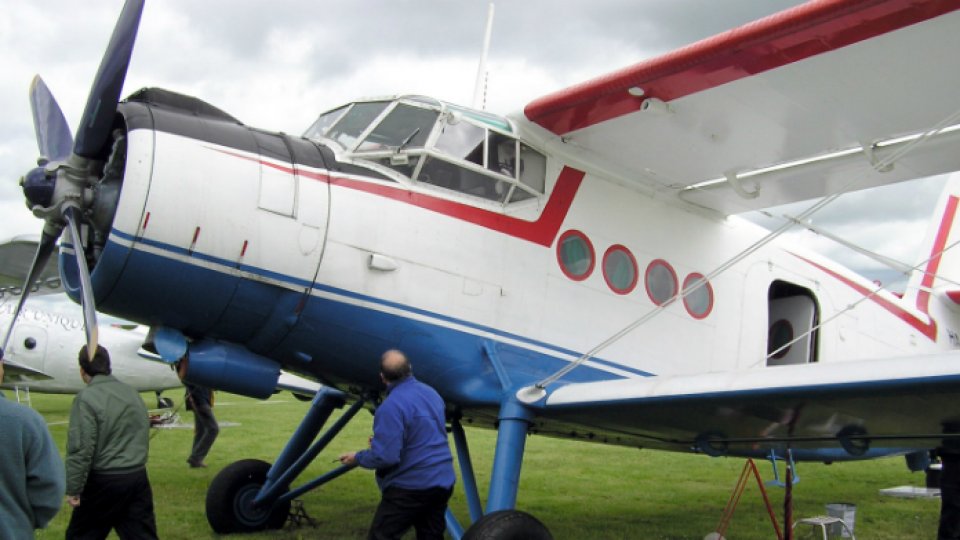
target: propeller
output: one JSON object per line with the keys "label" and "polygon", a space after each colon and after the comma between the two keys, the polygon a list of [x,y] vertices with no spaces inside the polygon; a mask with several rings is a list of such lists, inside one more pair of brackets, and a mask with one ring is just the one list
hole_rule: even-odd
{"label": "propeller", "polygon": [[129,64],[145,0],[127,0],[117,21],[89,93],[75,140],[71,140],[70,131],[59,105],[40,77],[35,77],[30,87],[30,98],[38,144],[41,155],[40,166],[28,172],[21,181],[27,203],[35,215],[45,220],[44,229],[20,298],[0,351],[1,362],[17,319],[35,281],[44,268],[64,228],[69,227],[81,283],[81,296],[88,353],[91,361],[96,350],[98,333],[95,301],[80,231],[83,213],[94,204],[93,187],[97,181],[98,160],[103,156],[113,128],[120,95]]}
{"label": "propeller", "polygon": [[74,145],[71,131],[57,102],[40,76],[36,75],[31,83],[30,90],[30,99],[38,145],[42,158],[46,158],[46,161],[62,161],[69,156]]}
{"label": "propeller", "polygon": [[101,153],[112,128],[120,95],[130,60],[145,0],[127,0],[118,19],[90,91],[77,133],[73,153],[79,157],[94,158]]}
{"label": "propeller", "polygon": [[82,246],[78,223],[79,217],[79,210],[73,206],[67,207],[64,216],[67,222],[73,244],[76,263],[80,270],[81,292],[81,300],[89,359],[92,360],[97,347],[98,337],[98,329],[96,313],[96,309],[90,277]]}

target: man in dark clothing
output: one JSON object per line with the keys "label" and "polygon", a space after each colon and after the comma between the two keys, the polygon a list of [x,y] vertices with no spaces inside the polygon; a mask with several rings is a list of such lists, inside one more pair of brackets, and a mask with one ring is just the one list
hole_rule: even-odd
{"label": "man in dark clothing", "polygon": [[[45,526],[59,511],[65,487],[62,461],[44,420],[39,414],[27,407],[8,401],[0,392],[0,438],[3,457],[0,461],[0,538],[19,539],[34,538],[34,530]],[[3,378],[3,363],[0,361],[0,382]]]}
{"label": "man in dark clothing", "polygon": [[384,353],[381,362],[381,379],[387,386],[387,396],[375,413],[373,437],[370,442],[370,449],[340,455],[341,463],[375,470],[382,497],[372,522],[368,538],[373,540],[398,539],[412,527],[416,530],[418,540],[442,539],[445,528],[445,511],[455,480],[451,453],[447,441],[443,400],[432,388],[413,378],[411,365],[400,351],[391,350]]}
{"label": "man in dark clothing", "polygon": [[66,469],[67,483],[66,490],[67,502],[74,509],[66,533],[66,539],[104,539],[113,528],[121,539],[157,539],[157,534],[151,488],[145,467],[148,455],[149,425],[147,409],[135,389],[119,381],[111,375],[110,359],[106,349],[98,347],[91,361],[85,345],[79,352],[80,376],[88,386],[77,394],[71,410],[67,443]]}
{"label": "man in dark clothing", "polygon": [[206,467],[204,460],[217,437],[219,432],[219,427],[213,412],[213,391],[206,387],[184,383],[186,390],[185,400],[187,405],[187,409],[193,411],[195,420],[194,439],[191,453],[187,460],[191,468],[199,468]]}
{"label": "man in dark clothing", "polygon": [[[937,540],[960,540],[960,451],[956,447],[956,443],[952,441],[949,445],[939,449],[938,452],[942,466],[939,484],[941,492],[941,508]],[[957,426],[949,426],[949,432],[956,433]]]}

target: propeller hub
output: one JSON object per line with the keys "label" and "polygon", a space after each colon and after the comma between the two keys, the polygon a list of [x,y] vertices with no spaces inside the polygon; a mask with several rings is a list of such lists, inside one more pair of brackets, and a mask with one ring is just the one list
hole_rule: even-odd
{"label": "propeller hub", "polygon": [[30,170],[21,180],[21,186],[25,196],[28,210],[38,206],[45,208],[49,207],[53,199],[56,183],[55,178],[48,174],[47,170],[42,167],[37,167]]}

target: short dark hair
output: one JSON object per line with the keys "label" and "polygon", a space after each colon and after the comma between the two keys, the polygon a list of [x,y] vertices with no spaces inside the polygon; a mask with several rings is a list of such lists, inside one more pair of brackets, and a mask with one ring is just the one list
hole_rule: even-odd
{"label": "short dark hair", "polygon": [[[398,350],[393,349],[384,352],[381,362],[381,372],[384,378],[388,382],[395,382],[403,379],[411,375],[412,371],[412,367],[404,354]],[[394,355],[400,359],[396,361],[388,363],[387,358]]]}
{"label": "short dark hair", "polygon": [[78,355],[78,361],[81,368],[88,376],[92,377],[96,375],[111,375],[111,367],[109,353],[104,347],[98,345],[92,360],[88,359],[88,349],[86,345],[82,345]]}

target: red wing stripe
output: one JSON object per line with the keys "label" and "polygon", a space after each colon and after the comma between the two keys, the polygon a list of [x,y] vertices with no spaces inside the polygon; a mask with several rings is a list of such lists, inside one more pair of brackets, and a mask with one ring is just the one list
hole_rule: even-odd
{"label": "red wing stripe", "polygon": [[317,173],[268,162],[247,155],[211,148],[219,152],[250,161],[284,172],[383,197],[421,208],[496,231],[523,240],[547,247],[552,245],[579,189],[586,173],[569,167],[564,167],[559,176],[550,197],[539,218],[535,221],[529,221],[422,193],[412,192],[400,186],[395,187],[361,180],[330,176],[326,173]]}
{"label": "red wing stripe", "polygon": [[667,54],[533,101],[524,109],[527,118],[560,135],[640,110],[642,101],[626,92],[630,87],[640,86],[645,98],[654,97],[666,102],[831,51],[960,9],[960,2],[947,0],[822,0],[810,2],[701,41]]}

